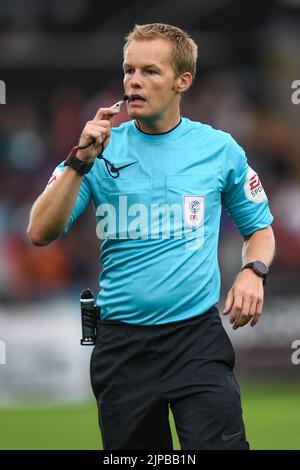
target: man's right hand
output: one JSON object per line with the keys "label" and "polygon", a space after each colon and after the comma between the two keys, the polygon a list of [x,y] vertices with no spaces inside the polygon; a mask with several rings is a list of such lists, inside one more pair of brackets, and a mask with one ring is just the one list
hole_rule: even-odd
{"label": "man's right hand", "polygon": [[86,149],[82,150],[78,150],[76,156],[81,160],[90,162],[94,160],[100,153],[109,143],[110,137],[113,118],[119,112],[111,108],[99,108],[93,120],[87,122],[82,132],[79,142],[79,147],[84,147],[90,144]]}

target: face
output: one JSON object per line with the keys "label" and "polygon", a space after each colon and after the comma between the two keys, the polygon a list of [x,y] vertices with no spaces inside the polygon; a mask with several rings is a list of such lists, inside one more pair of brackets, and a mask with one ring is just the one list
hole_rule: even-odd
{"label": "face", "polygon": [[171,58],[172,46],[168,41],[161,38],[156,38],[149,40],[133,40],[128,46],[125,54],[123,66],[124,72],[124,88],[125,92],[129,97],[127,107],[130,117],[143,120],[152,119],[160,119],[166,117],[171,113],[178,108],[180,96],[177,90],[178,79],[175,78],[175,74],[171,62]]}

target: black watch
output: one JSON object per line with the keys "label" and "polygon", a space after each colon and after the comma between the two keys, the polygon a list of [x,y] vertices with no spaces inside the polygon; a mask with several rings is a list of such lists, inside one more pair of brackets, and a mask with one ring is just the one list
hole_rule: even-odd
{"label": "black watch", "polygon": [[262,278],[263,278],[263,285],[266,285],[266,278],[268,274],[269,270],[268,268],[263,262],[259,261],[253,261],[255,262],[251,262],[242,267],[242,271],[243,270],[247,268],[252,269],[256,274]]}
{"label": "black watch", "polygon": [[76,154],[78,150],[78,146],[74,146],[71,150],[68,156],[64,162],[64,166],[69,166],[75,170],[81,175],[83,176],[84,175],[90,171],[94,163],[95,162],[90,162],[90,163],[83,161],[76,157]]}

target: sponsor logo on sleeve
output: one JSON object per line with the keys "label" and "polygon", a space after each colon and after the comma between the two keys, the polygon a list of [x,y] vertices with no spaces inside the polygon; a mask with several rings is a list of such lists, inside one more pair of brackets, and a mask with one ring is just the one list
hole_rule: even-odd
{"label": "sponsor logo on sleeve", "polygon": [[265,192],[258,175],[257,174],[252,168],[249,168],[249,170],[247,174],[244,186],[244,189],[246,197],[251,201],[255,203],[260,203],[264,202],[268,200]]}

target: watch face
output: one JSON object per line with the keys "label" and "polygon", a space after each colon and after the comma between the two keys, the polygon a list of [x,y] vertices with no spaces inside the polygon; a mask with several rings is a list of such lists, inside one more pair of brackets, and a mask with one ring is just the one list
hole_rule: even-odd
{"label": "watch face", "polygon": [[268,274],[268,270],[267,266],[263,263],[259,261],[255,261],[254,263],[253,261],[253,267],[255,271],[257,271],[263,275],[267,275]]}

